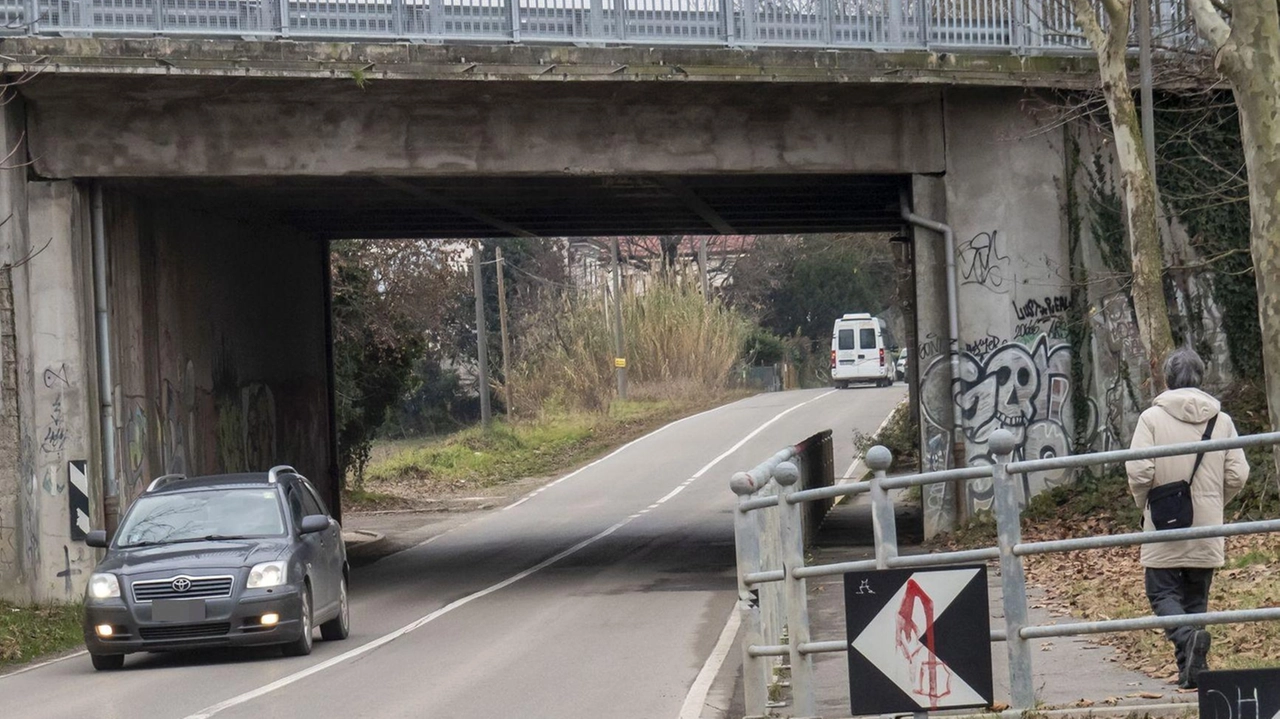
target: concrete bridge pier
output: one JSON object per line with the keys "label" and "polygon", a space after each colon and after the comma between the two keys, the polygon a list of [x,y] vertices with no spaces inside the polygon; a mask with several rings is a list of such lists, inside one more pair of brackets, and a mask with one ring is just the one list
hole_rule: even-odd
{"label": "concrete bridge pier", "polygon": [[[333,468],[327,303],[327,243],[282,225],[251,224],[182,205],[148,200],[107,184],[103,191],[113,385],[110,389],[120,507],[125,510],[152,477],[171,472],[195,474],[260,470],[285,461],[315,480],[336,506]],[[103,456],[94,305],[91,197],[94,180],[45,180],[27,177],[21,102],[11,102],[0,115],[5,148],[17,148],[10,167],[0,172],[0,218],[8,218],[0,228],[0,487],[0,597],[18,602],[78,600],[97,555],[82,542],[85,531],[104,526]]]}

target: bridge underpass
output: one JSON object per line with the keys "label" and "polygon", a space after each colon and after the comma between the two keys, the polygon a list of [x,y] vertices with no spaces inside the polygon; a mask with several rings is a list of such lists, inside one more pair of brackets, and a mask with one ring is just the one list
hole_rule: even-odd
{"label": "bridge underpass", "polygon": [[[105,47],[96,40],[66,42],[55,65],[14,87],[0,135],[26,164],[0,173],[0,193],[15,219],[0,227],[0,262],[11,264],[12,330],[18,361],[10,367],[21,411],[0,423],[0,450],[17,470],[0,478],[0,584],[19,598],[63,599],[76,596],[94,557],[68,530],[71,516],[62,478],[70,462],[86,462],[91,480],[91,523],[102,527],[105,488],[102,400],[109,397],[117,496],[126,503],[146,478],[176,469],[197,473],[291,461],[336,497],[327,334],[325,240],[334,238],[737,234],[900,230],[899,190],[907,188],[917,213],[955,224],[958,237],[991,230],[1025,238],[1027,250],[1061,256],[1060,213],[1062,137],[1041,133],[1021,108],[1026,91],[991,87],[942,87],[905,75],[894,81],[850,81],[849,68],[805,53],[760,56],[786,81],[749,80],[697,70],[696,80],[639,82],[625,70],[592,64],[581,81],[537,81],[530,65],[443,80],[459,57],[400,69],[440,73],[424,80],[380,69],[379,80],[362,83],[322,62],[247,60],[212,59],[159,75],[142,67],[170,43],[121,41],[114,61],[94,64],[81,53]],[[922,359],[946,349],[945,264],[939,235],[916,228],[914,242]],[[104,257],[112,382],[104,392],[98,373],[94,259]],[[477,49],[488,60],[557,56],[557,50]],[[94,251],[94,188],[101,188],[104,253]],[[651,70],[674,56],[626,50],[616,57],[647,58]],[[212,42],[194,53],[228,50]],[[268,44],[245,44],[252,56]]]}

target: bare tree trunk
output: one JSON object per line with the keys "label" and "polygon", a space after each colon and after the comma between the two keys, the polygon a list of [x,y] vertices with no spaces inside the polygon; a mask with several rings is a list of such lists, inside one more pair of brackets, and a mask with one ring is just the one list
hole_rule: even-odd
{"label": "bare tree trunk", "polygon": [[[1232,84],[1239,115],[1244,155],[1248,174],[1251,221],[1251,249],[1258,296],[1264,371],[1271,424],[1273,428],[1280,427],[1280,153],[1276,152],[1280,145],[1280,8],[1274,0],[1238,0],[1233,3],[1230,26],[1210,0],[1189,0],[1189,5],[1201,35],[1215,48],[1218,69]],[[1280,446],[1274,450],[1275,461],[1280,471]]]}
{"label": "bare tree trunk", "polygon": [[1165,388],[1161,362],[1174,349],[1167,302],[1163,288],[1163,254],[1157,221],[1154,181],[1144,151],[1141,128],[1126,65],[1126,60],[1132,0],[1104,0],[1103,5],[1108,21],[1105,30],[1098,20],[1090,0],[1072,0],[1077,21],[1084,31],[1098,59],[1103,94],[1106,101],[1113,130],[1126,223],[1130,242],[1132,274],[1132,295],[1140,339],[1147,354],[1153,395]]}

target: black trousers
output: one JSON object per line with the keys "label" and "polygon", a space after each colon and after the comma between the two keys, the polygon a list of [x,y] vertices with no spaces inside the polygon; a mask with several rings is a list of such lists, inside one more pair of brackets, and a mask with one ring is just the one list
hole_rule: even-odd
{"label": "black trousers", "polygon": [[[1158,617],[1207,612],[1209,595],[1215,570],[1194,568],[1145,568],[1145,591],[1154,612]],[[1185,625],[1165,630],[1166,635],[1175,646],[1175,654],[1179,670],[1185,667],[1189,641],[1198,627]]]}

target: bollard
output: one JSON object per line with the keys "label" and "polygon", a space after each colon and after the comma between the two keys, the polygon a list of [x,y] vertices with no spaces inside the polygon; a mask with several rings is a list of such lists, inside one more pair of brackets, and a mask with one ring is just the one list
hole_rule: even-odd
{"label": "bollard", "polygon": [[1014,547],[1021,542],[1020,521],[1020,489],[1006,468],[1016,443],[1013,434],[1001,428],[991,434],[988,445],[996,460],[993,470],[993,478],[1004,609],[1007,629],[1006,643],[1009,659],[1011,702],[1014,709],[1024,711],[1034,710],[1035,698],[1032,665],[1029,643],[1020,633],[1028,620],[1025,573],[1021,557],[1014,554]]}
{"label": "bollard", "polygon": [[[759,535],[755,516],[736,507],[734,513],[735,546],[737,561],[738,600],[737,605],[744,634],[742,649],[743,664],[744,706],[747,717],[765,717],[769,685],[772,680],[768,657],[752,656],[748,647],[770,644],[764,637],[759,596],[759,591],[746,584],[743,579],[746,574],[761,571]],[[732,475],[730,486],[740,503],[747,501],[758,488],[752,476],[743,471]]]}
{"label": "bollard", "polygon": [[773,477],[780,489],[779,515],[781,524],[783,546],[782,559],[785,572],[784,602],[787,621],[789,654],[791,670],[792,716],[811,717],[816,714],[816,694],[814,682],[812,656],[800,652],[800,646],[810,641],[810,630],[805,579],[795,576],[794,572],[804,566],[803,503],[791,503],[788,498],[798,490],[799,470],[792,462],[782,462],[774,469]]}
{"label": "bollard", "polygon": [[868,449],[864,459],[866,464],[873,472],[871,483],[872,516],[877,569],[888,569],[888,561],[898,556],[895,508],[887,490],[882,487],[881,483],[892,463],[892,453],[885,447],[878,445]]}

